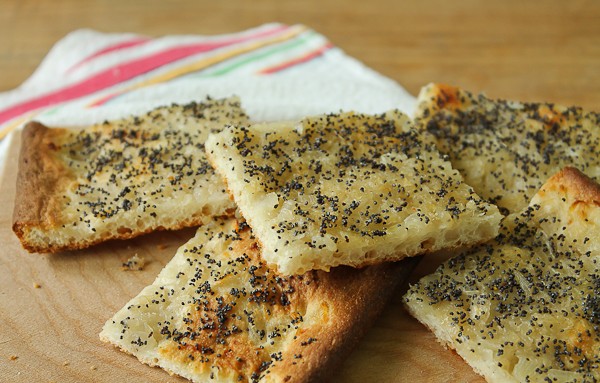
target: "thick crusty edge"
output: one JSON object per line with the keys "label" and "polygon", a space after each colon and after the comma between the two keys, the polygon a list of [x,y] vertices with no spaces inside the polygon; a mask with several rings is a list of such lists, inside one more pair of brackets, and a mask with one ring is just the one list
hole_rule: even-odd
{"label": "thick crusty edge", "polygon": [[[379,315],[394,292],[399,283],[406,279],[421,257],[413,257],[400,262],[379,264],[361,269],[344,266],[333,268],[330,272],[318,271],[320,285],[318,291],[332,306],[330,310],[341,315],[329,321],[330,326],[314,326],[304,333],[302,339],[298,338],[288,347],[288,358],[273,367],[265,378],[265,381],[281,382],[318,382],[325,381],[336,371],[336,367],[347,357]],[[301,353],[306,347],[301,346],[301,341],[309,337],[318,339],[311,346],[310,352]],[[300,359],[289,358],[293,354],[295,349],[304,356]]]}
{"label": "thick crusty edge", "polygon": [[44,250],[28,243],[26,238],[27,232],[31,227],[50,224],[54,217],[48,214],[48,201],[54,196],[60,179],[66,175],[67,171],[48,155],[46,146],[51,145],[46,141],[46,137],[51,136],[56,132],[37,122],[29,122],[24,128],[22,132],[21,149],[18,164],[18,170],[15,202],[13,214],[13,230],[20,240],[24,248],[31,252]]}
{"label": "thick crusty edge", "polygon": [[550,178],[542,187],[532,200],[532,203],[542,201],[548,192],[553,191],[558,192],[563,195],[568,195],[569,199],[577,203],[583,203],[587,205],[600,207],[600,185],[581,171],[573,167],[567,166]]}

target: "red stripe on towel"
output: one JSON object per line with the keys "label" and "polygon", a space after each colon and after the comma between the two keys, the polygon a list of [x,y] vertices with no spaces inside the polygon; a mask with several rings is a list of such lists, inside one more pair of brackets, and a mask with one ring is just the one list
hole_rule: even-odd
{"label": "red stripe on towel", "polygon": [[107,69],[66,87],[12,106],[0,112],[0,124],[29,111],[82,97],[125,81],[165,65],[193,55],[214,50],[236,44],[246,42],[279,33],[291,28],[287,26],[277,26],[277,27],[246,36],[213,42],[205,42],[171,47],[163,51],[157,52],[145,57],[126,62]]}
{"label": "red stripe on towel", "polygon": [[321,56],[325,52],[333,47],[333,44],[327,43],[322,47],[303,56],[291,60],[275,66],[263,69],[258,73],[265,74],[269,74],[276,73],[300,64],[305,63],[315,58]]}
{"label": "red stripe on towel", "polygon": [[102,49],[88,56],[71,67],[67,71],[67,73],[71,72],[79,67],[84,64],[96,58],[112,52],[137,46],[141,45],[152,40],[148,38],[136,37],[135,39],[120,42],[114,45],[109,46]]}

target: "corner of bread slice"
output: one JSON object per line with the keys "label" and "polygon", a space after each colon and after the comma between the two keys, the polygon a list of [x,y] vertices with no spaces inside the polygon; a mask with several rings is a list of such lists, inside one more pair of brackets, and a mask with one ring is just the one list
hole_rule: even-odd
{"label": "corner of bread slice", "polygon": [[445,109],[460,109],[466,101],[463,95],[464,91],[457,87],[450,85],[439,83],[431,83],[423,87],[422,87],[417,98],[417,108],[414,117],[418,119],[425,119],[440,110]]}
{"label": "corner of bread slice", "polygon": [[405,303],[405,307],[407,311],[430,331],[434,334],[438,343],[447,350],[453,350],[472,368],[474,372],[485,378],[488,383],[517,383],[518,381],[495,363],[491,357],[491,350],[486,350],[482,345],[478,351],[465,343],[455,341],[458,338],[456,332],[450,329],[446,320],[440,318],[441,313],[432,312],[427,314],[416,305],[409,301],[412,304]]}
{"label": "corner of bread slice", "polygon": [[[505,218],[499,236],[492,241],[467,251],[444,263],[433,273],[426,276],[410,287],[404,298],[404,303],[411,314],[433,332],[442,343],[455,350],[477,372],[491,382],[525,381],[527,376],[560,381],[585,381],[584,377],[597,374],[596,362],[600,357],[596,342],[600,335],[595,314],[598,302],[594,297],[599,282],[596,261],[600,251],[597,239],[600,235],[600,185],[575,168],[566,167],[547,180],[526,208]],[[560,344],[565,354],[537,352],[546,347],[551,349]]]}
{"label": "corner of bread slice", "polygon": [[208,99],[202,102],[157,107],[143,114],[105,122],[76,129],[47,128],[37,123],[31,123],[24,129],[18,178],[13,228],[27,251],[52,252],[85,248],[112,239],[127,239],[158,230],[173,230],[199,225],[212,216],[225,215],[236,209],[219,178],[205,159],[204,143],[208,134],[231,124],[247,123],[248,119],[237,98]]}

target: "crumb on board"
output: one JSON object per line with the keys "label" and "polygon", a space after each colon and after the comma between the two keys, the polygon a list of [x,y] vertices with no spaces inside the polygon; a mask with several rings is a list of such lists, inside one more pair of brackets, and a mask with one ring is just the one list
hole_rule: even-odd
{"label": "crumb on board", "polygon": [[125,262],[122,265],[122,270],[127,271],[142,271],[146,263],[144,258],[143,257],[139,257],[137,253],[134,255]]}
{"label": "crumb on board", "polygon": [[19,357],[16,355],[12,355],[8,358],[12,361],[14,361],[18,359]]}
{"label": "crumb on board", "polygon": [[93,366],[90,366],[90,370],[94,371],[98,369],[97,368],[95,365],[91,365]]}
{"label": "crumb on board", "polygon": [[35,282],[33,283],[33,287],[37,289],[41,288],[41,285],[39,283]]}
{"label": "crumb on board", "polygon": [[68,366],[70,363],[68,361],[64,361],[63,364],[63,366]]}

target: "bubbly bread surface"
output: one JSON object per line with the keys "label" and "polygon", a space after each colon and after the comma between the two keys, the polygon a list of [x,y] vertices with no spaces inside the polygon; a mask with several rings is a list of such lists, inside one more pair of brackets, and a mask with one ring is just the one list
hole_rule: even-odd
{"label": "bubbly bread surface", "polygon": [[527,208],[506,218],[496,239],[462,254],[441,265],[436,272],[423,278],[410,288],[404,298],[410,312],[434,332],[441,342],[453,349],[490,382],[592,382],[600,379],[600,244],[600,186],[578,170],[567,167],[548,180],[534,197]]}
{"label": "bubbly bread surface", "polygon": [[102,339],[137,357],[141,361],[197,382],[298,382],[321,381],[350,350],[381,309],[396,285],[411,269],[405,264],[382,264],[359,270],[341,267],[329,273],[313,271],[300,276],[283,276],[267,266],[260,256],[260,250],[248,227],[232,219],[216,219],[198,229],[196,236],[180,248],[155,281],[107,321],[100,335]]}
{"label": "bubbly bread surface", "polygon": [[200,224],[209,216],[225,214],[235,208],[228,195],[221,179],[207,161],[204,149],[204,143],[209,133],[218,131],[229,124],[246,124],[248,120],[237,98],[233,98],[157,108],[143,115],[77,129],[49,128],[35,122],[29,123],[24,129],[19,167],[13,229],[26,249],[32,252],[51,252],[83,248],[109,239],[128,238],[159,229],[175,229]]}
{"label": "bubbly bread surface", "polygon": [[416,131],[407,117],[396,110],[379,115],[367,115],[354,113],[334,114],[307,118],[297,122],[231,127],[209,137],[206,144],[207,155],[211,163],[225,179],[238,207],[262,245],[264,259],[285,274],[301,273],[313,269],[328,269],[338,265],[363,266],[445,248],[476,243],[495,237],[501,216],[496,207],[483,201],[437,151],[430,136]]}
{"label": "bubbly bread surface", "polygon": [[475,94],[450,86],[438,84],[430,84],[421,90],[418,102],[419,106],[415,117],[418,124],[436,137],[439,150],[448,155],[453,166],[461,172],[466,183],[472,186],[479,195],[498,205],[505,215],[517,212],[524,208],[546,180],[565,166],[573,166],[600,182],[600,113],[589,112],[577,107],[565,107],[547,103],[523,103],[490,99],[480,94]]}

